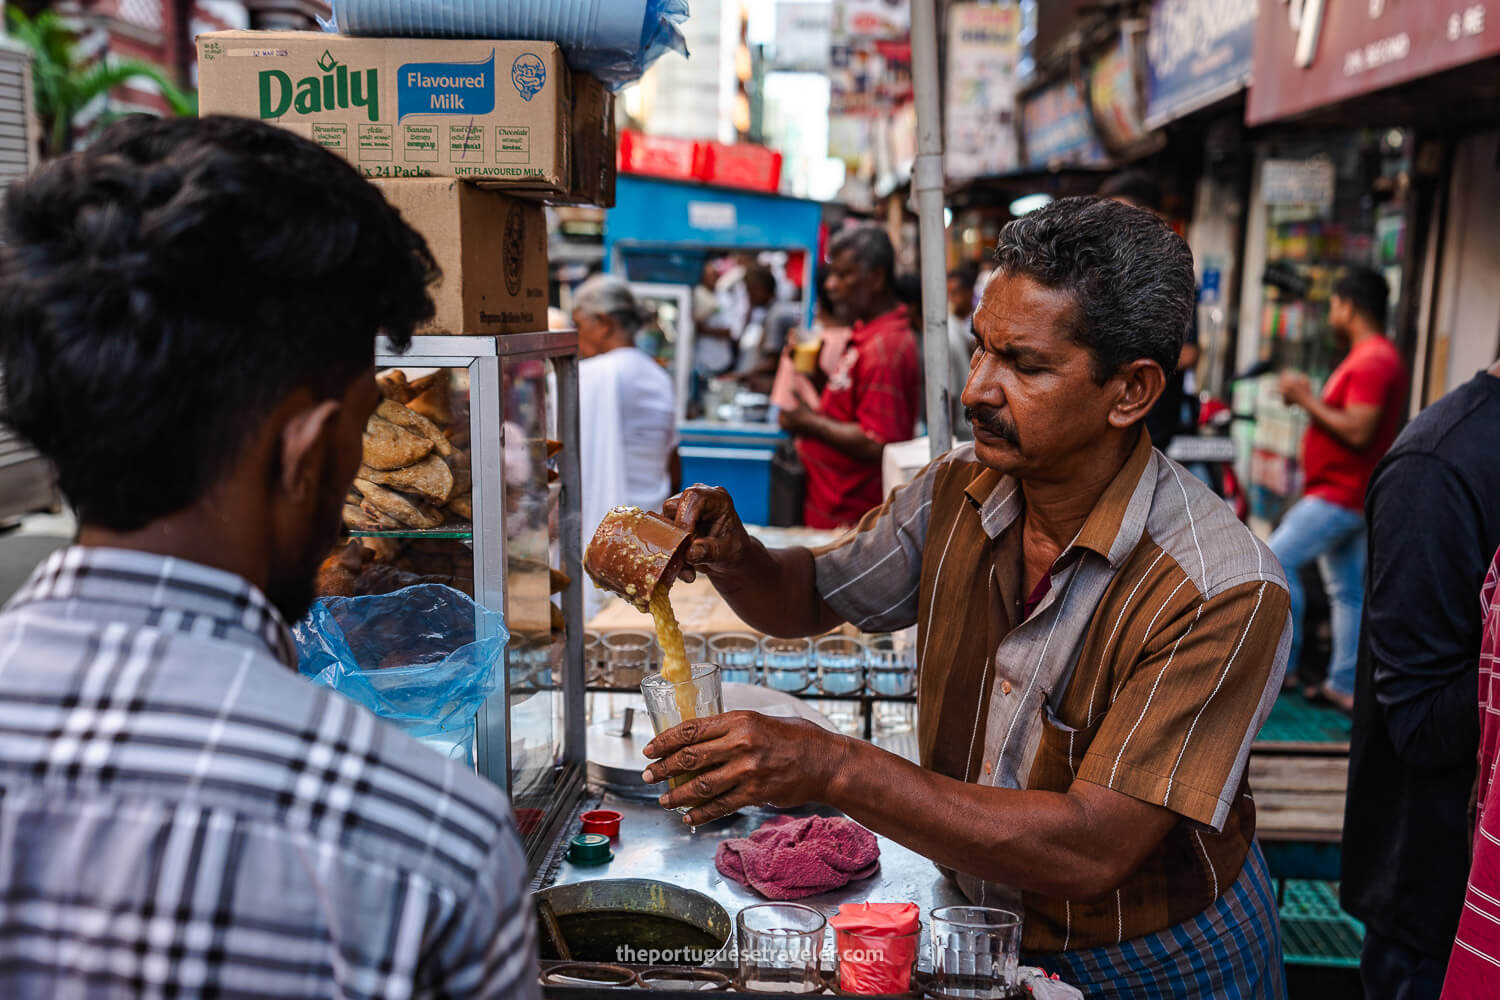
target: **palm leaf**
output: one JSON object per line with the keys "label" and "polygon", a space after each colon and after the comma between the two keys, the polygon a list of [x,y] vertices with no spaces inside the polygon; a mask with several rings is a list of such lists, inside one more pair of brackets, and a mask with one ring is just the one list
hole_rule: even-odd
{"label": "palm leaf", "polygon": [[196,95],[179,87],[169,74],[157,65],[137,59],[108,60],[81,67],[77,61],[73,31],[56,13],[46,10],[33,18],[13,7],[7,11],[11,34],[32,52],[36,112],[50,141],[48,153],[60,153],[70,147],[74,119],[89,103],[122,85],[141,79],[148,79],[155,83],[171,111],[178,116],[191,116],[197,113]]}
{"label": "palm leaf", "polygon": [[196,115],[196,96],[182,90],[163,70],[151,63],[133,59],[121,59],[97,63],[85,70],[76,78],[75,89],[76,108],[81,108],[99,96],[107,94],[117,87],[143,79],[149,80],[156,84],[172,112],[178,116]]}

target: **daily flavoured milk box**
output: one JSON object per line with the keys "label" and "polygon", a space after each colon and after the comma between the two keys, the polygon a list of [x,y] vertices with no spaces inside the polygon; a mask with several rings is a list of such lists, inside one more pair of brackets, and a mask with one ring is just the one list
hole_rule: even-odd
{"label": "daily flavoured milk box", "polygon": [[610,203],[613,196],[613,95],[593,78],[570,72],[556,44],[528,41],[387,39],[359,38],[319,32],[227,31],[198,36],[200,113],[256,117],[293,130],[349,160],[371,179],[446,176],[565,200]]}

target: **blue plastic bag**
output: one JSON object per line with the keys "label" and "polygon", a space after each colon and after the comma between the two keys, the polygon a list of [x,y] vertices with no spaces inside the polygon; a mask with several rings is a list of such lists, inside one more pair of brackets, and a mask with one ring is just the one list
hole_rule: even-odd
{"label": "blue plastic bag", "polygon": [[689,18],[689,0],[333,0],[333,22],[324,22],[327,29],[358,36],[436,38],[526,39],[558,42],[571,68],[592,74],[616,90],[639,79],[647,68],[669,50],[689,56],[680,25]]}
{"label": "blue plastic bag", "polygon": [[293,629],[301,674],[353,700],[446,756],[471,761],[474,719],[481,704],[498,687],[508,634],[502,616],[482,607],[457,590],[436,584],[419,584],[385,595],[321,599]]}

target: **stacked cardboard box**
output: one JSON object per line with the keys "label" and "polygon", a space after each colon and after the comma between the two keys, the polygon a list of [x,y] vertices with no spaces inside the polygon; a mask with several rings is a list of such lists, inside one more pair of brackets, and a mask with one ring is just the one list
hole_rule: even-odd
{"label": "stacked cardboard box", "polygon": [[200,113],[254,116],[294,131],[347,159],[378,186],[428,242],[446,277],[435,293],[438,313],[422,334],[505,334],[546,330],[548,297],[547,234],[542,202],[613,206],[616,157],[613,94],[596,79],[568,68],[557,45],[547,42],[357,38],[326,33],[227,31],[198,37]]}

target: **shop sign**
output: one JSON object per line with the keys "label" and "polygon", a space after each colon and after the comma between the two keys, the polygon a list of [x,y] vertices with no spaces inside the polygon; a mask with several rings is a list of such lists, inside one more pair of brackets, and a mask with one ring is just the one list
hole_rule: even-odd
{"label": "shop sign", "polygon": [[1017,4],[959,3],[949,9],[946,78],[945,167],[948,178],[958,180],[1010,172],[1017,167],[1015,116],[1015,74],[1019,51],[1018,38],[1020,15]]}
{"label": "shop sign", "polygon": [[[1156,0],[1151,10],[1147,43],[1148,66],[1146,124],[1153,129],[1243,90],[1250,78],[1258,5],[1257,0]],[[1260,0],[1277,16],[1281,9],[1279,0]]]}
{"label": "shop sign", "polygon": [[862,39],[886,39],[906,36],[910,30],[910,7],[906,0],[838,0],[837,27],[835,34],[844,38]]}
{"label": "shop sign", "polygon": [[1088,111],[1076,85],[1070,80],[1042,89],[1024,103],[1023,116],[1027,165],[1033,168],[1049,168],[1065,166],[1102,166],[1108,163],[1107,155],[1100,145],[1090,123]]}
{"label": "shop sign", "polygon": [[1383,89],[1500,54],[1500,0],[1261,0],[1264,14],[1257,19],[1252,84],[1245,121],[1254,126]]}
{"label": "shop sign", "polygon": [[[1302,210],[1295,214],[1305,218],[1326,217],[1330,214],[1335,194],[1336,172],[1333,162],[1324,157],[1302,160],[1269,159],[1264,162],[1261,177],[1261,201],[1268,206],[1297,207]],[[1289,217],[1285,211],[1279,217]]]}
{"label": "shop sign", "polygon": [[1139,32],[1122,31],[1119,41],[1094,62],[1089,77],[1089,96],[1096,126],[1115,148],[1126,147],[1148,135],[1141,104]]}
{"label": "shop sign", "polygon": [[688,202],[689,222],[690,227],[697,230],[733,230],[738,227],[737,206],[731,202],[710,202],[693,200]]}
{"label": "shop sign", "polygon": [[829,65],[833,23],[833,8],[826,2],[782,2],[776,8],[776,33],[768,70],[785,71],[826,73]]}

